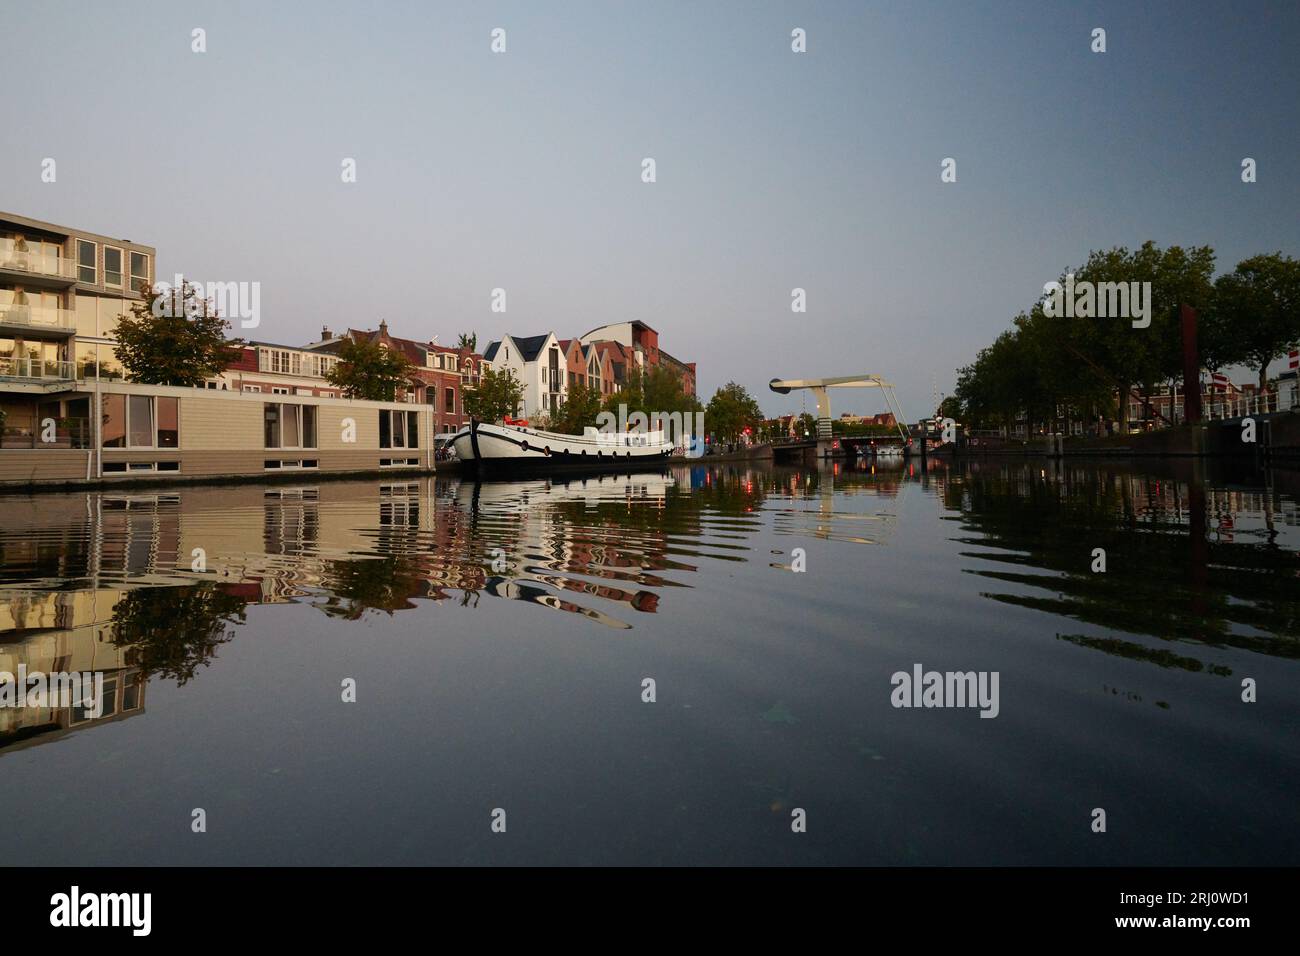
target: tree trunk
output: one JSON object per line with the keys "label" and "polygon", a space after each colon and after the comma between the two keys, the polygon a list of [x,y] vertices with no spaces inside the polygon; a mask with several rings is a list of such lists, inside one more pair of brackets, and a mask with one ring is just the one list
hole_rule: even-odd
{"label": "tree trunk", "polygon": [[1260,365],[1258,382],[1261,395],[1262,395],[1266,387],[1267,381],[1267,374],[1268,362],[1266,361]]}

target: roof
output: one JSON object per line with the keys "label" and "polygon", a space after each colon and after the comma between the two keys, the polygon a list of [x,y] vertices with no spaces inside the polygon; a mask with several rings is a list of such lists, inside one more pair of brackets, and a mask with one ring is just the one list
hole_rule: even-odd
{"label": "roof", "polygon": [[[520,355],[527,363],[535,360],[552,333],[548,332],[540,335],[525,337],[508,336],[514,344]],[[490,362],[494,361],[502,341],[492,341],[483,354],[484,359]]]}
{"label": "roof", "polygon": [[518,338],[511,336],[525,361],[534,361],[552,334],[548,332],[540,335]]}
{"label": "roof", "polygon": [[[647,331],[654,332],[657,336],[658,332],[641,320],[625,320],[626,324],[629,324],[634,328],[640,328]],[[618,325],[625,324],[624,322],[611,322],[595,328],[584,334],[581,338],[585,339],[596,333],[613,325]]]}

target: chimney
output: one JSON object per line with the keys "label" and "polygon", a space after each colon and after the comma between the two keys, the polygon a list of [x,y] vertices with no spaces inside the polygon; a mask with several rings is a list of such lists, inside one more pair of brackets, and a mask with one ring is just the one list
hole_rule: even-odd
{"label": "chimney", "polygon": [[386,320],[381,320],[379,324],[379,333],[381,337],[388,337],[388,328]]}
{"label": "chimney", "polygon": [[322,340],[327,341],[333,338],[333,334],[331,330],[328,326],[322,326]]}

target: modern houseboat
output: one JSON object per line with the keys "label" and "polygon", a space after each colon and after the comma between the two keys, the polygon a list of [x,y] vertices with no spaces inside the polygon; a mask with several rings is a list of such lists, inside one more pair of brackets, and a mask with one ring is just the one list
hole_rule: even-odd
{"label": "modern houseboat", "polygon": [[458,432],[453,442],[457,458],[466,462],[482,477],[572,472],[625,471],[661,468],[667,463],[673,449],[664,432],[603,432],[588,426],[581,436],[539,430],[509,419],[501,424],[491,424],[472,419],[469,425]]}
{"label": "modern houseboat", "polygon": [[11,382],[3,396],[4,426],[0,444],[0,486],[40,487],[128,480],[205,480],[268,477],[290,473],[382,473],[392,471],[428,471],[434,468],[434,422],[432,406],[412,403],[364,401],[295,394],[250,393],[117,382],[72,381],[54,384]]}

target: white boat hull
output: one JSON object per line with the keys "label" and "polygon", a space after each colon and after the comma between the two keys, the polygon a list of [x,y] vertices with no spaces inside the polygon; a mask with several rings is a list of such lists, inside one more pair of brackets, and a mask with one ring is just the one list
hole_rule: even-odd
{"label": "white boat hull", "polygon": [[582,436],[548,432],[515,425],[501,425],[472,421],[470,425],[458,432],[452,443],[458,458],[468,463],[481,474],[534,474],[564,471],[622,471],[660,467],[666,464],[673,450],[660,433],[600,433],[591,428]]}

